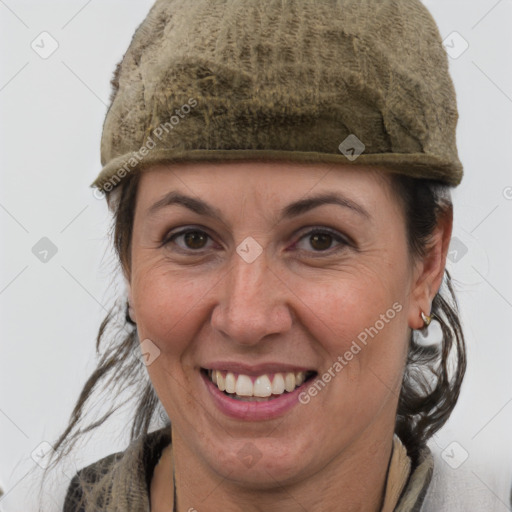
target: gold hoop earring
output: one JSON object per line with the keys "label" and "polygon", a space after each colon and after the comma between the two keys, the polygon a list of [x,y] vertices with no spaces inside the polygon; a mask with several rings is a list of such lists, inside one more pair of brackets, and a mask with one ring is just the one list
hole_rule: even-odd
{"label": "gold hoop earring", "polygon": [[424,323],[424,327],[428,327],[430,324],[432,320],[432,315],[429,316],[424,314],[422,310],[421,312],[421,316]]}
{"label": "gold hoop earring", "polygon": [[444,337],[443,328],[440,319],[435,313],[431,313],[431,315],[426,315],[421,311],[420,311],[423,322],[423,326],[415,330],[413,340],[416,345],[423,347],[432,347],[436,345],[438,346],[442,345]]}

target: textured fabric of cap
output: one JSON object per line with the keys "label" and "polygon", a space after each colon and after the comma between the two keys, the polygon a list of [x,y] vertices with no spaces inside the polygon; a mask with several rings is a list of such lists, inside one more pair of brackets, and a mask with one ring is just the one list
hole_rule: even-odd
{"label": "textured fabric of cap", "polygon": [[135,33],[129,47],[114,73],[111,103],[105,119],[101,143],[101,172],[92,184],[108,193],[127,175],[156,163],[207,160],[280,159],[298,162],[382,166],[413,177],[435,179],[458,186],[463,172],[456,145],[457,106],[455,92],[448,68],[448,59],[435,20],[419,0],[157,0]]}

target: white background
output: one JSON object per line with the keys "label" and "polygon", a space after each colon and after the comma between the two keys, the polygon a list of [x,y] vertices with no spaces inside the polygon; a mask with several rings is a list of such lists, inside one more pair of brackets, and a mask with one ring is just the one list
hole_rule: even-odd
{"label": "white background", "polygon": [[[0,509],[5,512],[35,512],[36,476],[25,476],[35,464],[30,455],[42,441],[53,442],[64,428],[80,391],[95,363],[94,344],[99,325],[116,294],[124,292],[121,284],[113,276],[116,263],[107,236],[110,221],[105,202],[95,198],[89,186],[100,169],[100,134],[111,91],[109,82],[115,66],[124,53],[135,30],[149,10],[152,2],[119,0],[44,1],[0,0],[1,65],[0,70],[1,182],[0,186],[1,266],[0,276],[1,340],[0,375],[0,483],[5,493]],[[462,52],[467,41],[468,49],[449,61],[459,105],[458,147],[466,176],[453,195],[455,206],[454,236],[468,252],[449,267],[455,279],[468,347],[468,369],[460,400],[448,423],[429,444],[435,452],[455,448],[455,457],[469,456],[463,464],[479,487],[498,496],[497,511],[511,510],[508,495],[512,481],[512,347],[510,332],[512,314],[512,174],[510,164],[512,141],[511,0],[425,0],[454,56]],[[126,447],[129,417],[124,412],[113,419],[81,452],[79,466]],[[44,30],[58,42],[58,49],[45,60],[30,47]],[[42,237],[50,238],[58,252],[44,264],[31,251]],[[69,480],[62,474],[49,498],[57,511]]]}

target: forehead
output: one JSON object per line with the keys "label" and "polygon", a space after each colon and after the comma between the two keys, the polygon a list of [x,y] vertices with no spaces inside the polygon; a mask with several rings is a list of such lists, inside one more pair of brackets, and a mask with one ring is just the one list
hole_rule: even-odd
{"label": "forehead", "polygon": [[283,204],[290,200],[315,194],[336,191],[362,202],[382,201],[390,189],[390,180],[389,173],[382,169],[358,166],[321,164],[309,164],[282,162],[243,161],[241,162],[193,162],[168,165],[162,164],[149,167],[142,172],[138,188],[138,202],[142,210],[147,210],[152,204],[166,193],[173,190],[214,200],[247,201],[255,204],[261,201]]}

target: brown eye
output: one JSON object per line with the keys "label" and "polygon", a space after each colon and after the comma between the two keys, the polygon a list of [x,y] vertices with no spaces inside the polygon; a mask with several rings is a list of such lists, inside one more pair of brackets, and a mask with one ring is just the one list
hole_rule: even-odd
{"label": "brown eye", "polygon": [[[185,250],[196,251],[206,248],[207,241],[211,238],[208,234],[201,230],[193,229],[187,229],[173,234],[164,240],[162,245],[168,245],[174,242],[181,249]],[[177,240],[182,240],[182,242],[178,244]]]}
{"label": "brown eye", "polygon": [[[336,232],[326,229],[318,229],[318,228],[308,232],[303,236],[302,236],[297,244],[298,249],[310,252],[323,252],[327,253],[342,250],[350,244],[344,237]],[[337,244],[337,248],[336,245],[332,248],[333,244]]]}
{"label": "brown eye", "polygon": [[203,248],[207,240],[208,236],[201,232],[197,231],[190,231],[183,235],[185,243],[188,247],[194,249],[198,249]]}
{"label": "brown eye", "polygon": [[312,247],[316,250],[322,251],[329,249],[333,239],[332,235],[325,233],[316,233],[310,236],[310,242]]}

